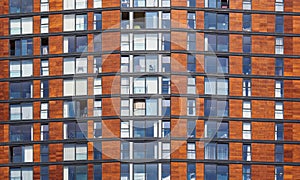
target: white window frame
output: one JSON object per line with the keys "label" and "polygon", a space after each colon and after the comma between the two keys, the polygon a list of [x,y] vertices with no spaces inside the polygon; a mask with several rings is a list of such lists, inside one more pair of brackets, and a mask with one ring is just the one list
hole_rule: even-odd
{"label": "white window frame", "polygon": [[243,118],[251,118],[252,109],[251,106],[251,101],[243,101]]}
{"label": "white window frame", "polygon": [[243,139],[251,139],[252,135],[252,130],[251,123],[249,122],[243,122]]}
{"label": "white window frame", "polygon": [[283,119],[283,108],[284,110],[283,106],[283,102],[275,102],[275,119]]}

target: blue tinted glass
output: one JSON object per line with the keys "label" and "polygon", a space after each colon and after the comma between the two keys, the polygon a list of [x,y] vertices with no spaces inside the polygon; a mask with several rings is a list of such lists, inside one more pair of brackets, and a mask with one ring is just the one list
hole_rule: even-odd
{"label": "blue tinted glass", "polygon": [[147,178],[145,179],[157,180],[158,178],[157,164],[147,164],[146,166],[146,170]]}
{"label": "blue tinted glass", "polygon": [[94,165],[93,169],[94,167],[94,180],[102,180],[102,166],[97,164],[98,165]]}

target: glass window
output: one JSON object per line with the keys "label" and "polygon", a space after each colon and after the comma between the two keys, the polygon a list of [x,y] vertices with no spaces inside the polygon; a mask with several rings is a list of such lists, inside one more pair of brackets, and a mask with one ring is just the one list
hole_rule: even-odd
{"label": "glass window", "polygon": [[87,95],[87,79],[74,79],[66,80],[65,78],[64,83],[64,96],[72,96]]}
{"label": "glass window", "polygon": [[284,127],[283,123],[276,123],[275,126],[275,140],[284,140]]}
{"label": "glass window", "polygon": [[41,98],[47,98],[49,95],[49,85],[48,80],[42,80],[41,83],[41,96],[40,94]]}
{"label": "glass window", "polygon": [[284,93],[283,88],[283,81],[281,80],[276,80],[275,83],[275,97],[281,98],[282,96],[283,98],[283,91]]}
{"label": "glass window", "polygon": [[46,144],[41,144],[40,147],[40,161],[43,162],[48,162],[49,160],[49,152],[48,145]]}
{"label": "glass window", "polygon": [[129,15],[130,17],[129,13],[130,14],[129,12],[122,12],[121,15],[121,29],[130,29],[131,28],[130,25],[130,20]]}
{"label": "glass window", "polygon": [[126,141],[122,141],[124,142],[121,142],[121,158],[122,160],[126,159],[130,159],[130,143]]}
{"label": "glass window", "polygon": [[214,73],[212,74],[219,73],[228,73],[228,58],[226,57],[207,56],[205,56],[205,72],[208,73]]}
{"label": "glass window", "polygon": [[40,9],[41,7],[41,12],[44,12],[49,11],[49,0],[41,0]]}
{"label": "glass window", "polygon": [[219,117],[224,116],[228,116],[228,101],[212,99],[205,99],[204,104],[204,115],[207,116],[212,116],[214,117],[218,116]]}
{"label": "glass window", "polygon": [[10,107],[10,120],[21,120],[32,119],[33,117],[33,108],[32,103],[23,103],[21,104],[11,104]]}
{"label": "glass window", "polygon": [[82,165],[78,166],[80,165],[74,166],[75,165],[71,165],[67,166],[64,166],[63,171],[63,173],[64,179],[69,180],[76,180],[74,179],[83,180],[87,180],[87,165]]}
{"label": "glass window", "polygon": [[205,51],[217,51],[226,52],[228,51],[229,43],[228,35],[221,35],[209,34],[205,34]]}
{"label": "glass window", "polygon": [[205,121],[205,137],[208,138],[228,138],[229,136],[228,131],[229,133],[228,123],[226,122],[220,122],[214,121],[208,120],[210,121]]}
{"label": "glass window", "polygon": [[171,40],[170,33],[163,33],[162,40],[162,50],[166,51],[170,51],[171,47],[171,42],[170,38]]}
{"label": "glass window", "polygon": [[187,123],[187,137],[192,138],[196,137],[196,121],[194,120],[188,120]]}
{"label": "glass window", "polygon": [[207,29],[211,29],[224,30],[228,30],[228,14],[215,13],[209,12],[205,12],[204,16],[205,18],[204,25],[206,30]]}
{"label": "glass window", "polygon": [[24,167],[20,168],[10,168],[10,179],[14,180],[18,180],[22,179],[27,180],[33,180],[33,168],[31,167]]}
{"label": "glass window", "polygon": [[94,160],[101,160],[102,158],[102,146],[101,142],[94,142],[93,145],[93,154]]}
{"label": "glass window", "polygon": [[148,55],[144,56],[134,56],[134,60],[133,58],[134,64],[134,72],[157,72],[158,70],[158,59],[157,55]]}
{"label": "glass window", "polygon": [[100,164],[94,164],[93,168],[94,172],[94,180],[102,180],[102,165]]}
{"label": "glass window", "polygon": [[195,143],[187,143],[187,159],[196,159],[196,147]]}
{"label": "glass window", "polygon": [[33,139],[32,135],[33,133],[33,128],[31,124],[28,124],[24,125],[10,125],[10,134],[9,132],[10,137],[10,141],[12,142],[21,141],[32,141]]}
{"label": "glass window", "polygon": [[210,180],[214,179],[219,180],[228,180],[229,176],[228,178],[228,166],[224,165],[209,164],[205,164],[204,169],[204,179],[206,180]]}
{"label": "glass window", "polygon": [[187,180],[195,180],[196,178],[196,164],[194,163],[188,163],[187,166]]}
{"label": "glass window", "polygon": [[284,154],[284,149],[282,144],[275,144],[275,162],[283,162]]}
{"label": "glass window", "polygon": [[49,178],[49,167],[47,166],[41,166],[40,169],[40,180],[48,180]]}
{"label": "glass window", "polygon": [[64,161],[79,160],[87,160],[87,145],[85,144],[64,144]]}
{"label": "glass window", "polygon": [[196,0],[187,0],[187,7],[195,7],[196,5]]}
{"label": "glass window", "polygon": [[10,33],[11,35],[26,34],[32,34],[33,32],[33,21],[32,17],[23,17],[25,18],[17,19],[11,19],[10,22]]}
{"label": "glass window", "polygon": [[83,52],[86,52],[87,50],[87,36],[65,36],[64,39],[64,53]]}
{"label": "glass window", "polygon": [[94,34],[93,44],[94,46],[94,52],[100,52],[102,49],[102,34]]}
{"label": "glass window", "polygon": [[10,40],[10,55],[15,56],[21,56],[32,55],[33,53],[33,43],[32,38],[28,38],[30,39],[22,39]]}
{"label": "glass window", "polygon": [[40,118],[43,119],[47,119],[48,117],[48,103],[41,103],[41,107]]}
{"label": "glass window", "polygon": [[162,78],[162,94],[170,94],[170,78]]}
{"label": "glass window", "polygon": [[205,7],[212,8],[227,8],[229,7],[229,3],[228,0],[206,0],[205,3]]}
{"label": "glass window", "polygon": [[64,0],[64,10],[75,9],[82,9],[87,8],[87,0]]}
{"label": "glass window", "polygon": [[82,30],[86,30],[87,28],[87,15],[83,15],[67,14],[69,15],[64,15],[64,31],[69,31]]}
{"label": "glass window", "polygon": [[170,7],[170,0],[161,0],[162,2],[162,7]]}
{"label": "glass window", "polygon": [[187,22],[188,28],[195,29],[196,29],[196,16],[195,12],[188,12],[187,15]]}
{"label": "glass window", "polygon": [[102,122],[94,122],[94,138],[101,138],[102,136]]}
{"label": "glass window", "polygon": [[157,164],[133,164],[133,179],[145,179],[158,180],[158,168]]}
{"label": "glass window", "polygon": [[87,137],[87,123],[83,123],[67,122],[69,123],[64,123],[64,139],[83,139]]}
{"label": "glass window", "polygon": [[283,166],[275,166],[275,180],[283,180],[284,178],[283,179],[284,175],[284,171]]}
{"label": "glass window", "polygon": [[228,95],[228,79],[211,78],[209,77],[210,78],[205,78],[205,94],[224,95]]}
{"label": "glass window", "polygon": [[158,28],[158,12],[147,12],[145,13],[146,23],[146,27],[147,29],[152,28]]}
{"label": "glass window", "polygon": [[134,40],[133,38],[134,44],[134,50],[145,50],[145,34],[134,34]]}
{"label": "glass window", "polygon": [[10,85],[10,99],[21,99],[19,98],[25,99],[32,98],[33,90],[32,81],[27,81],[23,82],[11,82]]}
{"label": "glass window", "polygon": [[135,138],[148,137],[157,137],[158,135],[158,123],[157,121],[153,121],[147,120],[149,121],[134,121],[133,126],[133,135]]}
{"label": "glass window", "polygon": [[127,121],[122,121],[121,124],[121,138],[129,138],[129,122]]}
{"label": "glass window", "polygon": [[224,160],[228,160],[228,144],[223,144],[211,143],[207,143],[205,146],[205,159],[213,159]]}
{"label": "glass window", "polygon": [[170,178],[170,164],[164,163],[162,165],[162,170],[161,175],[162,175],[161,179],[164,180],[170,180],[171,176]]}
{"label": "glass window", "polygon": [[249,57],[243,57],[243,74],[247,75],[250,74],[251,74],[251,58]]}
{"label": "glass window", "polygon": [[251,96],[251,79],[243,79],[243,96],[248,96],[246,97]]}
{"label": "glass window", "polygon": [[33,74],[33,69],[32,60],[21,60],[17,61],[11,61],[9,62],[10,66],[10,77],[25,77],[32,76]]}
{"label": "glass window", "polygon": [[[121,34],[121,51],[129,51],[130,49],[130,41],[129,34]],[[134,42],[137,43],[139,42]]]}
{"label": "glass window", "polygon": [[251,101],[243,101],[243,118],[251,118]]}
{"label": "glass window", "polygon": [[146,50],[158,50],[158,34],[146,34]]}
{"label": "glass window", "polygon": [[162,72],[170,72],[171,68],[170,61],[170,56],[162,56]]}
{"label": "glass window", "polygon": [[275,30],[276,33],[283,33],[284,31],[284,16],[282,15],[276,15],[276,19]]}
{"label": "glass window", "polygon": [[243,147],[243,160],[246,161],[251,161],[251,145],[247,144],[244,144]]}
{"label": "glass window", "polygon": [[187,116],[195,116],[196,114],[196,101],[194,100],[188,100],[187,103]]}
{"label": "glass window", "polygon": [[78,100],[74,101],[65,101],[64,104],[64,118],[77,117],[86,117],[87,115],[87,100]]}
{"label": "glass window", "polygon": [[284,70],[284,62],[282,58],[276,58],[275,67],[275,75],[278,76],[283,76]]}
{"label": "glass window", "polygon": [[10,5],[10,13],[25,13],[32,12],[33,8],[33,0],[10,0],[9,3],[10,1],[9,7]]}
{"label": "glass window", "polygon": [[121,94],[129,94],[130,90],[130,79],[126,77],[127,78],[121,78]]}
{"label": "glass window", "polygon": [[170,17],[170,13],[168,12],[163,12],[162,15],[162,21],[161,19],[162,23],[162,28],[165,29],[169,29],[171,26]]}
{"label": "glass window", "polygon": [[162,121],[162,137],[168,137],[170,134],[170,121]]}
{"label": "glass window", "polygon": [[94,57],[94,73],[101,73],[102,71],[102,58],[100,57]]}
{"label": "glass window", "polygon": [[28,162],[33,162],[33,146],[12,146],[14,147],[10,147],[11,162],[15,163]]}
{"label": "glass window", "polygon": [[284,11],[284,0],[276,0],[275,3],[275,11]]}
{"label": "glass window", "polygon": [[44,59],[42,60],[41,61],[41,67],[39,68],[41,68],[40,72],[41,76],[48,76],[49,74],[49,63],[48,59]]}
{"label": "glass window", "polygon": [[94,111],[93,115],[96,116],[102,116],[102,101],[100,100],[95,100],[94,103],[94,110],[92,111]]}
{"label": "glass window", "polygon": [[121,100],[121,116],[129,116],[129,100]]}
{"label": "glass window", "polygon": [[243,14],[243,31],[251,31],[252,21],[251,14]]}
{"label": "glass window", "polygon": [[275,46],[275,54],[284,54],[284,45],[283,38],[281,37],[276,37]]}
{"label": "glass window", "polygon": [[246,53],[251,53],[251,36],[248,36],[244,35],[243,38],[243,52]]}
{"label": "glass window", "polygon": [[196,92],[196,78],[194,77],[189,77],[187,83],[187,93],[190,94],[195,94]]}
{"label": "glass window", "polygon": [[196,34],[194,33],[188,33],[187,36],[187,50],[192,51],[196,50]]}
{"label": "glass window", "polygon": [[102,94],[102,79],[100,78],[94,78],[94,95],[98,95]]}
{"label": "glass window", "polygon": [[94,4],[93,2],[94,6],[94,8],[101,8],[102,6],[102,0],[94,0]]}
{"label": "glass window", "polygon": [[47,124],[41,124],[41,137],[40,137],[42,141],[45,141],[49,139],[49,125]]}
{"label": "glass window", "polygon": [[243,0],[243,9],[246,10],[251,10],[251,8],[252,0]]}
{"label": "glass window", "polygon": [[158,86],[158,79],[155,77],[148,77],[144,78],[134,78],[134,84],[133,82],[134,88],[134,94],[157,94]]}
{"label": "glass window", "polygon": [[162,158],[165,159],[170,159],[170,151],[171,153],[170,149],[171,149],[170,143],[162,143]]}
{"label": "glass window", "polygon": [[275,119],[283,119],[283,103],[281,102],[275,102]]}
{"label": "glass window", "polygon": [[153,142],[145,143],[134,142],[133,145],[133,155],[134,159],[156,159],[157,157],[157,142]]}
{"label": "glass window", "polygon": [[41,17],[41,33],[48,33],[49,25],[49,21],[48,17]]}
{"label": "glass window", "polygon": [[251,180],[251,165],[243,165],[243,180]]}
{"label": "glass window", "polygon": [[245,122],[243,124],[243,139],[251,139],[251,123]]}
{"label": "glass window", "polygon": [[67,74],[76,74],[87,73],[87,58],[64,58],[64,72],[62,73]]}
{"label": "glass window", "polygon": [[162,102],[162,116],[170,116],[171,109],[170,108],[170,99],[163,99]]}
{"label": "glass window", "polygon": [[130,176],[129,164],[121,163],[121,168],[120,169],[121,173],[120,177],[121,175],[121,180],[129,180]]}
{"label": "glass window", "polygon": [[192,55],[188,55],[187,60],[187,68],[188,72],[195,72],[196,70],[196,57]]}
{"label": "glass window", "polygon": [[100,13],[94,13],[94,30],[101,30],[102,28],[102,14]]}

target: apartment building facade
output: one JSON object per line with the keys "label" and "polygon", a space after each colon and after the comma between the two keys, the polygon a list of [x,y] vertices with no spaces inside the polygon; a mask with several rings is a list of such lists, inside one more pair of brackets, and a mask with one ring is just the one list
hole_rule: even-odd
{"label": "apartment building facade", "polygon": [[1,0],[0,5],[0,168],[0,177],[4,180],[49,180],[84,180],[89,179],[154,180],[185,179],[189,180],[268,179],[298,179],[300,174],[300,63],[300,2],[293,0],[73,0]]}

